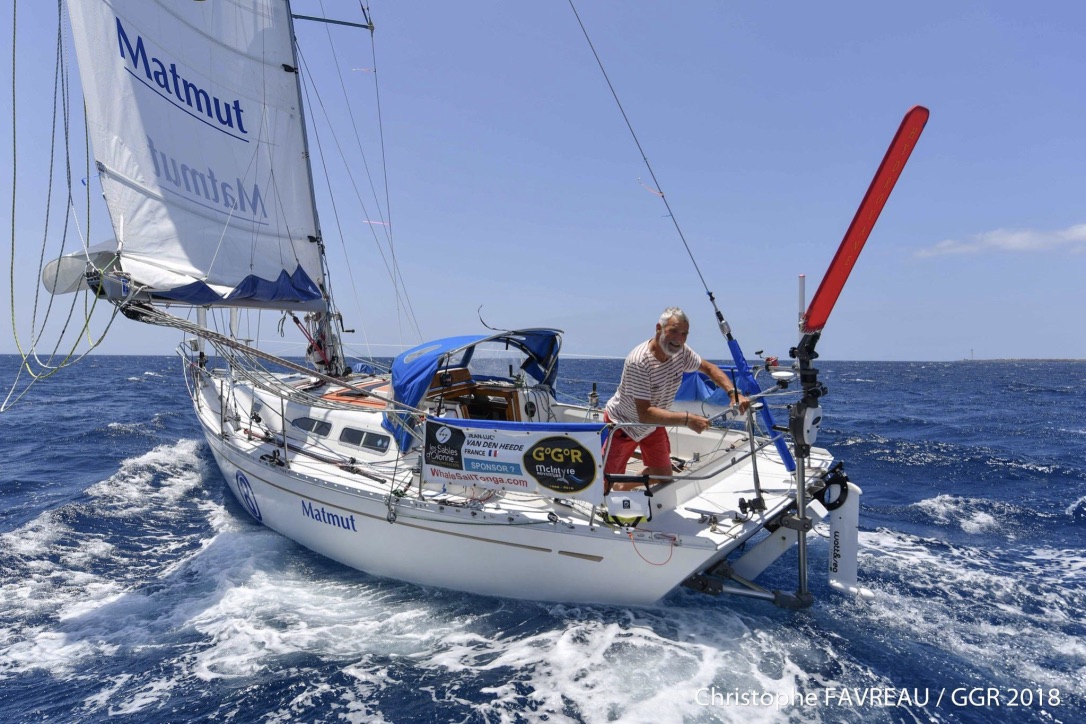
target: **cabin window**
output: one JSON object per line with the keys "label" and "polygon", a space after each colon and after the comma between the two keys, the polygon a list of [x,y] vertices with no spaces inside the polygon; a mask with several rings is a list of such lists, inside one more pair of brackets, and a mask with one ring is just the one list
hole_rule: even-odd
{"label": "cabin window", "polygon": [[379,452],[384,452],[389,448],[390,437],[386,435],[349,428],[344,428],[341,433],[339,438],[340,442],[353,446],[365,448]]}
{"label": "cabin window", "polygon": [[300,417],[292,421],[293,426],[305,431],[321,437],[327,436],[331,430],[331,423],[306,417]]}

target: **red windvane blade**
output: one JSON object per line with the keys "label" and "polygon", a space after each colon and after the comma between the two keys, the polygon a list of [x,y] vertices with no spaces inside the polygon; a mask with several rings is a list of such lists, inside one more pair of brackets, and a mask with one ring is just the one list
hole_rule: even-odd
{"label": "red windvane blade", "polygon": [[885,155],[841,243],[806,312],[803,333],[821,332],[853,267],[906,163],[910,156],[929,117],[928,108],[916,106],[908,111]]}

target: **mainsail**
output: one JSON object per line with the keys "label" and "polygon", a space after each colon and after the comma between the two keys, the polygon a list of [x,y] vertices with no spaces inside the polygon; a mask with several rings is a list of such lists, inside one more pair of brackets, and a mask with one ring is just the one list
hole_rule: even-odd
{"label": "mainsail", "polygon": [[[202,305],[323,309],[323,274],[288,3],[283,0],[263,0],[252,3],[169,3],[146,0],[68,0],[99,178],[117,237],[115,271],[121,272],[127,293],[136,289],[155,299]],[[46,281],[74,270],[75,258],[46,269]]]}

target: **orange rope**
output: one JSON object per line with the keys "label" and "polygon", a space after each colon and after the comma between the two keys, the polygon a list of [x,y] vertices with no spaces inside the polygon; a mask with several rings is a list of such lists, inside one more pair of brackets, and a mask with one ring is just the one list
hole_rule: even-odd
{"label": "orange rope", "polygon": [[632,532],[626,532],[633,546],[635,551],[640,558],[649,565],[658,566],[666,565],[672,558],[675,546],[674,540],[671,541],[671,545],[669,547],[669,554],[667,560],[660,563],[655,563],[647,559],[641,554],[636,545]]}

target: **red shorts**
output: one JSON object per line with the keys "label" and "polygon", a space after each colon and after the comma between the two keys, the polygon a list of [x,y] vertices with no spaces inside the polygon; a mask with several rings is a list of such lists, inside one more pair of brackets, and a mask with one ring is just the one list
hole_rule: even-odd
{"label": "red shorts", "polygon": [[[642,459],[644,466],[671,469],[670,451],[670,442],[665,427],[656,427],[649,435],[639,441],[633,440],[623,429],[617,429],[612,432],[609,439],[609,450],[604,466],[604,474],[623,474],[630,458],[640,445]],[[611,422],[605,413],[604,421]]]}

